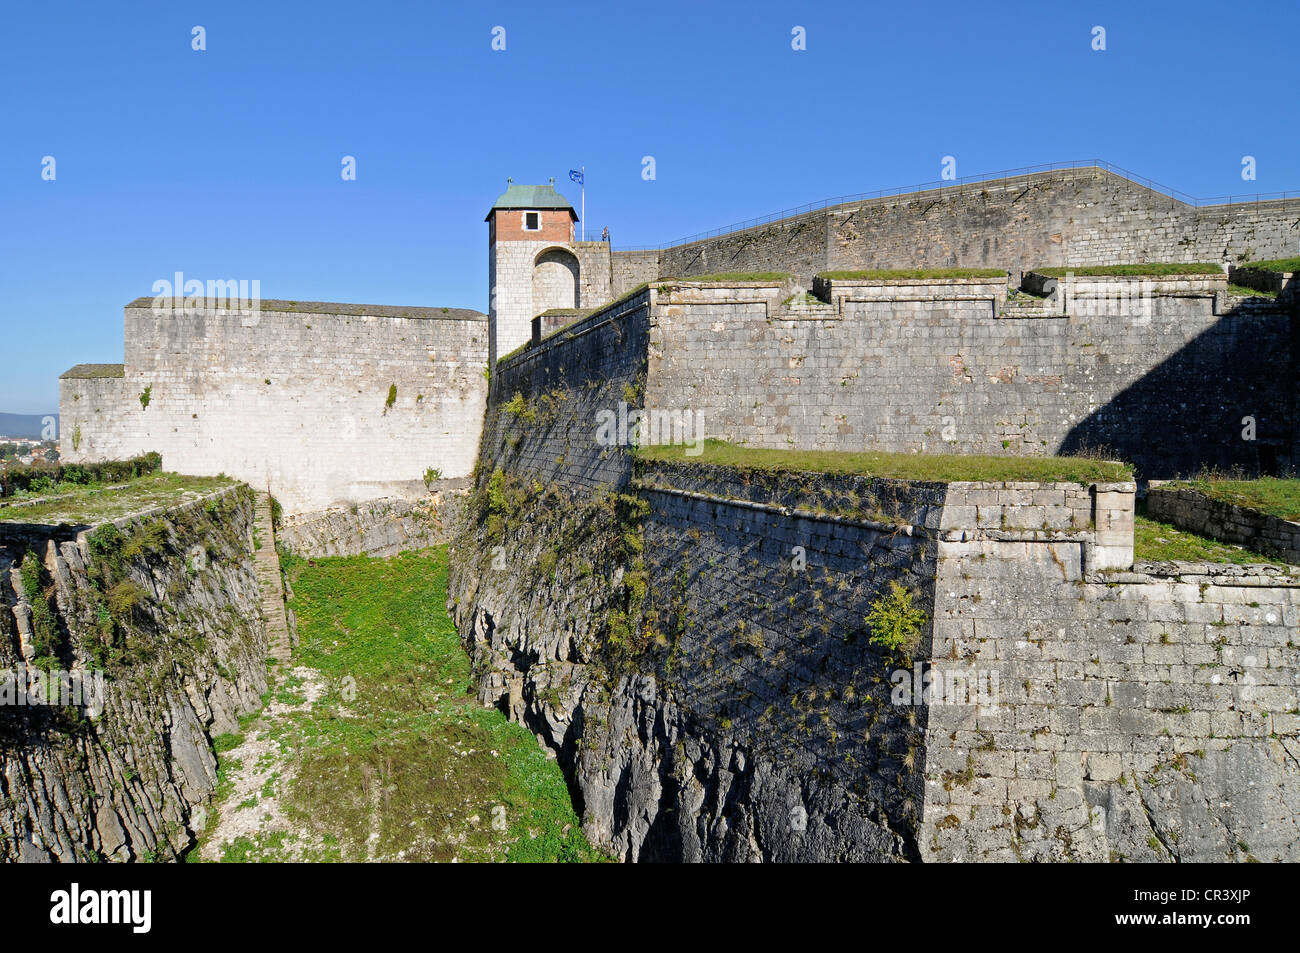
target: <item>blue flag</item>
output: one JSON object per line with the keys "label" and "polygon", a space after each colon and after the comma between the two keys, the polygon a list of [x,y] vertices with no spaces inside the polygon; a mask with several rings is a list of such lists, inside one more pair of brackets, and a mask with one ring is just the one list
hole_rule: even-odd
{"label": "blue flag", "polygon": [[584,184],[584,176],[583,172],[576,170],[570,170],[569,175],[572,181],[580,185]]}

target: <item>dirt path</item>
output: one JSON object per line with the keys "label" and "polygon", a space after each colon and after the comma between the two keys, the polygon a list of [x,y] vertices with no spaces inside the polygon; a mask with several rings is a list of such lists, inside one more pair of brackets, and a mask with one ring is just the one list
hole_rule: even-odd
{"label": "dirt path", "polygon": [[281,799],[293,778],[298,760],[296,753],[285,748],[276,721],[292,714],[309,714],[328,691],[328,684],[318,671],[299,665],[280,681],[266,708],[246,729],[242,743],[220,755],[225,775],[216,823],[203,834],[198,854],[203,861],[240,860],[297,860],[326,859],[331,852],[330,845],[310,835],[304,825],[294,822],[287,814]]}

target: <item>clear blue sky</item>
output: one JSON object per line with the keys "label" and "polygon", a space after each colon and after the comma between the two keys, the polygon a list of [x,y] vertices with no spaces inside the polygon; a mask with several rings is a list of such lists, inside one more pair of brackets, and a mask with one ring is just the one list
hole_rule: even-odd
{"label": "clear blue sky", "polygon": [[[5,3],[0,21],[0,412],[47,413],[57,408],[57,375],[75,363],[122,361],[122,306],[177,270],[192,278],[260,278],[262,297],[487,308],[486,211],[509,177],[543,183],[550,175],[577,206],[567,169],[586,164],[588,226],[610,226],[615,246],[661,242],[825,197],[935,180],[947,154],[963,176],[1053,161],[1100,157],[1197,196],[1300,188],[1300,132],[1288,116],[1300,15],[1294,2],[1025,4],[812,2],[640,3],[247,2],[61,3]],[[357,157],[357,181],[340,179],[342,156]],[[1243,155],[1257,157],[1257,181],[1241,181]],[[194,25],[206,27],[206,52],[190,49]],[[491,51],[491,30],[506,27],[506,51]],[[795,25],[807,30],[807,51],[790,49]],[[657,180],[641,179],[643,155],[656,158]],[[1095,25],[1106,28],[1107,51],[1090,49]],[[40,178],[45,155],[56,157],[56,181]]]}

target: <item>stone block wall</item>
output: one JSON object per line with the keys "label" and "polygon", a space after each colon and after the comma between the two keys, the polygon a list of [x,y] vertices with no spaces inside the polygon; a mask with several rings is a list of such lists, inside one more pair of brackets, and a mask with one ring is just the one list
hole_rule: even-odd
{"label": "stone block wall", "polygon": [[1157,192],[1108,171],[1092,167],[1044,172],[847,203],[744,230],[660,249],[660,275],[680,277],[721,272],[787,271],[806,277],[825,270],[900,268],[1004,267],[1016,275],[1035,266],[1075,266],[1138,262],[1178,262],[1259,260],[1295,256],[1300,204],[1294,200],[1196,207]]}
{"label": "stone block wall", "polygon": [[[837,517],[763,503],[732,500],[674,468],[648,467],[642,492],[650,507],[644,530],[650,588],[645,611],[671,646],[670,663],[660,675],[661,689],[697,733],[742,752],[763,788],[731,810],[746,815],[762,848],[746,859],[915,859],[915,831],[923,798],[924,754],[918,709],[891,704],[891,670],[912,668],[869,643],[864,613],[895,583],[913,592],[914,606],[928,615],[932,609],[935,545],[923,532],[849,516]],[[673,842],[680,834],[641,856],[668,859],[691,855]],[[828,494],[846,493],[835,478],[821,478],[821,489]]]}
{"label": "stone block wall", "polygon": [[[489,249],[489,308],[492,339],[489,353],[492,362],[509,354],[529,339],[531,319],[543,311],[556,307],[590,308],[612,300],[610,245],[604,242],[575,242],[570,235],[563,240],[523,239],[493,242]],[[577,273],[575,286],[572,271]],[[543,259],[538,273],[539,259]]]}
{"label": "stone block wall", "polygon": [[498,363],[483,433],[482,458],[516,473],[547,482],[557,481],[571,490],[589,492],[601,486],[623,487],[631,475],[628,445],[601,444],[598,434],[602,413],[618,414],[619,405],[639,407],[643,398],[652,291],[648,290],[594,313],[541,341]]}
{"label": "stone block wall", "polygon": [[[1227,297],[1224,276],[1189,279],[1078,279],[1062,281],[1058,297],[1068,309],[1021,317],[1002,312],[1007,288],[1001,280],[824,281],[820,286],[832,307],[808,314],[782,307],[785,288],[744,283],[702,291],[685,283],[665,283],[656,300],[650,352],[648,402],[653,406],[690,409],[703,415],[709,436],[761,446],[846,450],[1042,454],[1104,449],[1136,463],[1143,477],[1170,476],[1209,465],[1257,470],[1281,468],[1297,456],[1293,412],[1298,376],[1292,350],[1297,318],[1271,301]],[[1242,440],[1243,417],[1255,419],[1257,440]]]}
{"label": "stone block wall", "polygon": [[932,657],[958,659],[998,681],[997,704],[930,705],[927,726],[927,783],[921,848],[926,860],[1237,861],[1298,859],[1300,805],[1300,716],[1297,712],[1300,579],[1266,567],[1199,566],[1147,567],[1141,572],[1088,574],[1080,547],[1074,543],[980,538],[940,543]]}
{"label": "stone block wall", "polygon": [[661,276],[660,252],[656,250],[640,251],[612,251],[611,256],[611,267],[610,294],[612,298],[620,297],[640,284],[655,280]]}
{"label": "stone block wall", "polygon": [[1253,509],[1213,499],[1196,489],[1174,485],[1162,485],[1154,482],[1148,489],[1146,501],[1148,516],[1196,534],[1247,547],[1252,551],[1276,557],[1292,565],[1300,565],[1300,522],[1284,520]]}
{"label": "stone block wall", "polygon": [[[210,309],[196,315],[152,309],[152,299],[140,299],[127,307],[125,378],[60,380],[61,454],[69,461],[126,457],[151,450],[163,454],[165,469],[194,474],[227,473],[275,494],[289,513],[309,512],[340,504],[422,489],[425,469],[434,466],[447,478],[464,477],[473,466],[486,395],[487,324],[482,314],[457,310],[264,301],[260,313],[242,315]],[[388,407],[389,387],[396,387],[395,402]],[[148,388],[148,407],[140,401]]]}

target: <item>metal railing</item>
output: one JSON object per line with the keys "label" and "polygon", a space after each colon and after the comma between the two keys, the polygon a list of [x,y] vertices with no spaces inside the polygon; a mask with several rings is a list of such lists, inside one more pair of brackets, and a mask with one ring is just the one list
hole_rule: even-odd
{"label": "metal railing", "polygon": [[830,198],[699,233],[667,243],[647,245],[617,245],[619,251],[643,251],[660,250],[746,230],[842,205],[919,193],[956,189],[962,191],[967,187],[1010,178],[1055,171],[1094,168],[1109,172],[1158,193],[1195,208],[1264,202],[1300,198],[1300,190],[1200,198],[1159,183],[1101,159],[1089,159],[1052,163],[929,182]]}

